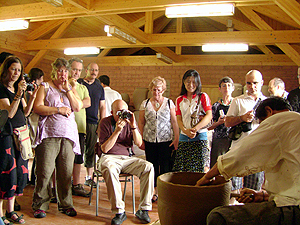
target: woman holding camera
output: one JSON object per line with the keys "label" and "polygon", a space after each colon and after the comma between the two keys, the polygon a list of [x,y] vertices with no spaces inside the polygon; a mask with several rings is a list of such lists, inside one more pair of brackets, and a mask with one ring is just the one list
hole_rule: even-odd
{"label": "woman holding camera", "polygon": [[[0,136],[0,155],[1,153],[0,162],[3,171],[0,175],[0,187],[1,191],[0,200],[0,215],[5,224],[12,224],[8,221],[12,221],[21,224],[25,223],[23,215],[19,216],[14,210],[14,204],[15,196],[23,195],[23,190],[27,184],[28,174],[28,160],[23,160],[19,151],[16,150],[16,146],[13,137],[12,130],[26,125],[25,117],[28,116],[31,111],[36,95],[37,90],[28,93],[31,95],[27,104],[24,98],[24,96],[27,86],[23,76],[23,65],[20,59],[15,56],[10,56],[2,63],[0,70],[0,109],[7,110],[9,119],[5,126],[5,129],[1,131]],[[8,200],[6,211],[6,215],[4,216],[2,211],[3,203],[3,199]]]}
{"label": "woman holding camera", "polygon": [[68,80],[68,75],[70,67],[68,61],[62,58],[58,58],[52,65],[51,81],[47,83],[42,83],[38,91],[36,100],[34,104],[34,112],[40,115],[39,124],[35,143],[37,146],[35,150],[36,166],[36,184],[33,197],[33,202],[32,207],[34,211],[34,217],[38,218],[42,218],[46,216],[45,210],[48,210],[51,196],[51,178],[55,167],[56,169],[56,188],[58,200],[58,209],[70,217],[78,215],[73,206],[71,186],[71,179],[74,161],[74,154],[80,154],[80,148],[77,127],[75,119],[74,111],[78,112],[82,107],[82,102],[75,89],[72,88]]}
{"label": "woman holding camera", "polygon": [[[149,90],[152,91],[152,98],[145,100],[141,103],[138,126],[142,136],[143,136],[143,144],[141,148],[145,149],[146,159],[153,164],[155,172],[154,192],[155,191],[152,199],[152,203],[158,200],[157,190],[157,177],[160,175],[171,171],[171,154],[174,149],[177,150],[179,139],[179,130],[175,114],[175,106],[172,100],[171,100],[162,96],[166,89],[166,83],[165,79],[158,76],[151,81],[149,85]],[[174,135],[174,141],[173,138],[173,133]]]}
{"label": "woman holding camera", "polygon": [[[209,169],[209,157],[208,150],[207,129],[203,128],[211,121],[212,117],[211,102],[209,96],[201,91],[202,86],[199,73],[195,70],[187,70],[182,79],[181,95],[176,100],[176,112],[178,125],[181,130],[178,149],[176,155],[173,170],[174,171],[204,172]],[[202,108],[206,115],[205,115],[201,121],[194,125],[192,125],[192,115],[198,107]]]}

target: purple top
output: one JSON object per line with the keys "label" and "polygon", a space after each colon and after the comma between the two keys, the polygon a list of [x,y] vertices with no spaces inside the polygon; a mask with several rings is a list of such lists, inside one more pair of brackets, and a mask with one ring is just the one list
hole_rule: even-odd
{"label": "purple top", "polygon": [[[37,145],[41,144],[44,138],[55,137],[61,137],[69,139],[73,142],[73,149],[74,153],[79,155],[81,154],[79,142],[79,138],[78,134],[77,125],[75,121],[75,116],[73,111],[68,118],[61,114],[55,114],[48,116],[40,116],[38,126],[36,138],[35,143]],[[67,107],[71,108],[69,100],[65,92],[62,92],[57,89],[52,87],[49,85],[48,91],[47,91],[45,99],[45,106],[56,107]],[[40,85],[47,86],[44,82]]]}

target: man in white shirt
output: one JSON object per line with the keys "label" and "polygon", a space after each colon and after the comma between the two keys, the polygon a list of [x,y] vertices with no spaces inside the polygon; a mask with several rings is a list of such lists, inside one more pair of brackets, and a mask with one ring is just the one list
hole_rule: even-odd
{"label": "man in white shirt", "polygon": [[[246,189],[241,192],[240,202],[255,202],[255,203],[233,206],[224,206],[213,209],[208,216],[206,224],[300,224],[300,211],[299,207],[300,203],[300,134],[299,130],[300,124],[300,114],[295,112],[290,112],[291,107],[285,99],[278,97],[272,97],[263,101],[256,111],[256,115],[261,123],[258,128],[242,140],[239,145],[232,149],[224,155],[218,157],[217,162],[210,171],[201,178],[197,183],[198,186],[210,183],[214,177],[221,174],[226,180],[233,176],[243,176],[261,171],[265,171],[265,175],[266,179],[265,186],[266,191],[257,191]],[[254,198],[246,197],[243,193],[250,193],[254,194]]]}
{"label": "man in white shirt", "polygon": [[268,92],[269,92],[271,96],[276,96],[281,97],[286,99],[289,93],[286,91],[285,90],[285,84],[282,79],[276,77],[272,79],[269,82],[268,88]]}
{"label": "man in white shirt", "polygon": [[103,75],[99,77],[100,82],[104,89],[105,94],[106,110],[106,117],[112,115],[111,111],[111,106],[114,101],[118,99],[122,99],[121,95],[116,91],[112,89],[109,87],[110,83],[110,79],[107,75]]}
{"label": "man in white shirt", "polygon": [[[236,140],[233,140],[230,149],[234,148],[241,141],[253,131],[257,128],[259,124],[258,120],[254,116],[254,109],[260,101],[265,99],[266,97],[262,94],[261,89],[263,85],[263,78],[261,73],[257,70],[251,70],[246,74],[245,78],[247,91],[243,94],[233,99],[231,104],[226,115],[225,124],[226,127],[233,127],[237,125],[242,125],[247,126],[242,133],[240,138]],[[262,185],[264,181],[264,176],[263,171],[259,173],[255,174],[244,177],[244,179],[235,177],[232,179],[233,186],[232,190],[237,190],[243,187],[252,188],[250,189],[260,190]]]}

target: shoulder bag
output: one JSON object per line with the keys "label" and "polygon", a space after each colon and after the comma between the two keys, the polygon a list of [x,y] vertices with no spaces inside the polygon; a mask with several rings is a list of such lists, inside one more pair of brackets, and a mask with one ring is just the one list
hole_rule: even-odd
{"label": "shoulder bag", "polygon": [[[204,117],[206,114],[201,104],[201,100],[202,92],[198,97],[198,102],[195,108],[195,110],[191,115],[191,126],[192,128],[196,126]],[[211,120],[208,124],[203,127],[201,127],[201,129],[205,129],[209,127],[213,124],[213,119],[211,119]]]}
{"label": "shoulder bag", "polygon": [[25,125],[18,128],[14,128],[13,133],[14,140],[16,145],[16,149],[21,152],[21,156],[24,160],[28,160],[28,159],[34,156],[33,155],[31,144],[31,141],[29,135],[29,130],[27,125]]}

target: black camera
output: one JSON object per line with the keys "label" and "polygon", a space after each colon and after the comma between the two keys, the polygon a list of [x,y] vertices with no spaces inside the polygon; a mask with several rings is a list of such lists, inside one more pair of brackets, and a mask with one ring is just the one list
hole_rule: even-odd
{"label": "black camera", "polygon": [[35,87],[34,86],[31,82],[31,80],[29,76],[28,78],[28,74],[24,74],[23,76],[25,81],[26,81],[26,85],[27,85],[26,91],[34,91]]}
{"label": "black camera", "polygon": [[131,114],[128,110],[124,109],[122,110],[117,112],[117,116],[118,115],[120,119],[126,119],[130,120],[132,115]]}

